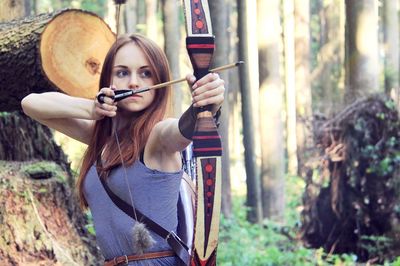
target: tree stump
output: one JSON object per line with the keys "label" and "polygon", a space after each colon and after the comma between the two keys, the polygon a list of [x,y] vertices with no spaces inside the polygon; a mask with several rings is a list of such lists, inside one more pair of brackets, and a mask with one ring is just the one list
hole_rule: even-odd
{"label": "tree stump", "polygon": [[38,93],[48,91],[61,91],[70,95],[89,98],[93,98],[98,90],[99,76],[106,53],[116,38],[108,26],[99,16],[89,12],[73,9],[67,9],[48,14],[44,14],[0,24],[0,95],[0,111],[12,111],[21,109],[20,102],[24,96],[30,93]]}
{"label": "tree stump", "polygon": [[400,255],[400,178],[400,120],[394,102],[383,96],[374,95],[356,101],[331,119],[323,122],[321,126],[315,127],[316,142],[320,157],[316,156],[315,165],[310,167],[306,179],[306,190],[304,194],[304,209],[302,213],[302,233],[303,239],[308,246],[314,248],[323,247],[327,253],[351,253],[356,255],[359,262],[373,261],[383,263],[385,259],[393,259]]}
{"label": "tree stump", "polygon": [[102,265],[102,257],[95,244],[94,236],[86,232],[84,217],[77,204],[76,198],[66,183],[67,174],[55,163],[46,161],[12,162],[0,161],[0,232],[1,236],[0,243],[0,265],[5,266],[22,265],[26,266],[43,265],[69,265],[73,266],[88,265]]}

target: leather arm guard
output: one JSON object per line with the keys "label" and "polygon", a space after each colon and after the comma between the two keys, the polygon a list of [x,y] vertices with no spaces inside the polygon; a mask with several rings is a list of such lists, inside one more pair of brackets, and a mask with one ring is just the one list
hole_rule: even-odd
{"label": "leather arm guard", "polygon": [[178,125],[180,133],[186,138],[190,140],[192,140],[193,134],[195,128],[197,117],[197,108],[193,107],[193,105],[190,105],[190,106],[182,115],[179,119]]}
{"label": "leather arm guard", "polygon": [[[198,108],[194,108],[192,104],[182,115],[179,120],[178,125],[181,134],[186,138],[192,140],[193,134],[195,127],[197,118]],[[219,127],[219,118],[221,114],[221,107],[220,107],[213,117],[217,128]]]}

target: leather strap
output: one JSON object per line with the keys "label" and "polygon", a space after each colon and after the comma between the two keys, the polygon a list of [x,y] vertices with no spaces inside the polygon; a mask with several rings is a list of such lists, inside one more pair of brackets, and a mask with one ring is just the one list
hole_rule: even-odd
{"label": "leather strap", "polygon": [[153,259],[165,257],[175,256],[175,253],[172,251],[159,251],[161,252],[144,253],[146,254],[138,255],[128,255],[130,256],[124,255],[125,256],[115,257],[115,258],[111,260],[105,261],[104,266],[108,266],[127,265],[131,261],[135,261],[149,259]]}
{"label": "leather strap", "polygon": [[[137,220],[142,223],[148,228],[158,235],[166,240],[176,254],[186,265],[190,265],[189,264],[191,257],[189,253],[189,249],[185,243],[177,236],[175,232],[171,231],[171,232],[168,231],[160,225],[139,211],[140,210],[135,209]],[[135,220],[136,220],[134,214],[133,207],[124,201],[115,194],[108,186],[104,178],[100,178],[102,184],[105,190],[114,204],[126,214]]]}

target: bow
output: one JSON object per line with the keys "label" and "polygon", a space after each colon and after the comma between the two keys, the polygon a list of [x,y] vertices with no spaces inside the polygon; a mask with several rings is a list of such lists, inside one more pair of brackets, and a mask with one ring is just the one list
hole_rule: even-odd
{"label": "bow", "polygon": [[[201,109],[198,115],[194,134],[193,135],[193,154],[196,159],[197,171],[196,185],[197,191],[195,226],[193,249],[192,265],[216,265],[216,252],[218,241],[219,224],[221,203],[221,160],[222,150],[221,139],[218,133],[211,111],[211,106],[207,106]],[[187,50],[194,70],[194,74],[197,80],[208,74],[215,46],[208,3],[206,0],[183,0],[185,15],[187,36],[186,41]]]}

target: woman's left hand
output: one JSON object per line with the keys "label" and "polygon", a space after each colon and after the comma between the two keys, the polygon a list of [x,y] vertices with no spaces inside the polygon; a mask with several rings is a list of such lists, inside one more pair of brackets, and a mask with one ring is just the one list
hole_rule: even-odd
{"label": "woman's left hand", "polygon": [[188,80],[189,86],[193,84],[192,89],[192,103],[194,107],[200,107],[210,105],[212,105],[212,113],[215,114],[221,106],[224,100],[224,95],[225,89],[224,84],[224,80],[221,79],[217,73],[210,73],[197,81],[194,76],[190,74],[186,76],[187,82]]}

